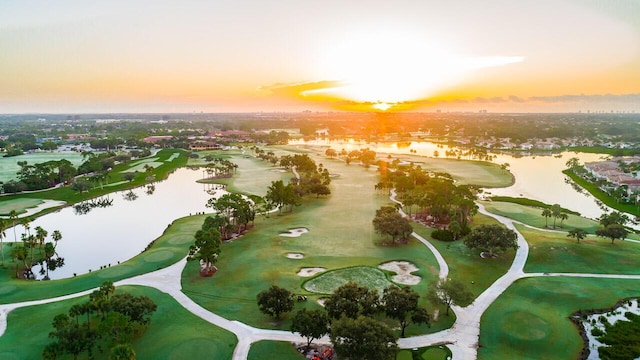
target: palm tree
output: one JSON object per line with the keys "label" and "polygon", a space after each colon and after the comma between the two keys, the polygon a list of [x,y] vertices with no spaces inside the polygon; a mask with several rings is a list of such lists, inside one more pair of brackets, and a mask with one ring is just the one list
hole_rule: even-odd
{"label": "palm tree", "polygon": [[562,229],[562,225],[563,221],[568,219],[568,214],[564,213],[561,213],[559,216],[561,223],[560,222],[560,226]]}
{"label": "palm tree", "polygon": [[58,241],[62,239],[62,236],[59,230],[54,230],[52,233],[52,239],[53,239],[55,243],[54,246],[54,250],[57,246]]}
{"label": "palm tree", "polygon": [[559,204],[555,204],[551,206],[551,213],[554,219],[553,227],[555,230],[556,226],[556,220],[559,216],[560,217],[562,210]]}
{"label": "palm tree", "polygon": [[36,232],[36,237],[38,240],[39,246],[41,250],[44,244],[44,241],[48,234],[48,232],[41,227],[40,226],[36,226],[35,228]]}
{"label": "palm tree", "polygon": [[5,266],[4,245],[3,240],[6,235],[5,231],[7,226],[7,222],[4,218],[0,218],[0,248],[2,259],[2,264],[3,268]]}
{"label": "palm tree", "polygon": [[9,214],[9,217],[12,221],[13,225],[14,239],[14,243],[18,242],[17,241],[16,230],[17,219],[18,219],[17,213],[15,210],[11,210]]}
{"label": "palm tree", "polygon": [[548,208],[543,209],[541,216],[545,217],[545,228],[549,227],[548,226],[548,218],[552,216],[552,213],[550,209]]}

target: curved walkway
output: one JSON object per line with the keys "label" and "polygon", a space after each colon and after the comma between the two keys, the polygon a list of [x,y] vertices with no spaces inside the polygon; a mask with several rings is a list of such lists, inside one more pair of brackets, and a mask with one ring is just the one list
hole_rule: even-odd
{"label": "curved walkway", "polygon": [[[441,344],[445,344],[450,347],[454,359],[475,359],[477,355],[481,316],[492,303],[515,281],[521,278],[543,276],[591,277],[602,278],[640,279],[640,275],[595,274],[573,273],[533,273],[525,274],[523,270],[529,251],[528,243],[514,226],[514,220],[487,212],[482,205],[478,204],[480,213],[494,218],[516,233],[518,246],[514,260],[508,271],[475,299],[473,303],[466,307],[453,306],[452,308],[457,318],[452,328],[431,334],[399,339],[398,344],[400,348],[413,348]],[[296,334],[285,331],[258,329],[236,321],[230,321],[205,309],[181,292],[181,276],[186,264],[186,257],[175,264],[163,269],[116,282],[115,286],[128,285],[136,285],[152,287],[166,293],[195,315],[215,325],[234,333],[238,340],[233,355],[233,360],[243,360],[247,358],[251,344],[257,341],[264,340],[299,342],[304,343],[305,339]],[[60,301],[90,294],[94,289],[50,299],[0,305],[0,337],[6,330],[8,313],[17,308]],[[436,248],[418,234],[411,234],[432,251],[440,267],[439,278],[446,278],[448,271],[447,263]],[[325,337],[314,342],[318,343],[329,343],[329,338]],[[402,204],[395,199],[395,192],[392,192],[391,200],[398,204]],[[401,214],[406,215],[400,208]]]}

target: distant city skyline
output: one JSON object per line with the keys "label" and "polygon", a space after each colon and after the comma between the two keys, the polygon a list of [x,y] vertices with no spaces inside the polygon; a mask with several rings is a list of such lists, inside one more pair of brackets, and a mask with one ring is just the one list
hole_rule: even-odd
{"label": "distant city skyline", "polygon": [[513,112],[640,112],[640,1],[629,0],[449,1],[319,1],[147,1],[58,1],[27,0],[0,2],[0,113],[91,113],[311,111],[466,111]]}

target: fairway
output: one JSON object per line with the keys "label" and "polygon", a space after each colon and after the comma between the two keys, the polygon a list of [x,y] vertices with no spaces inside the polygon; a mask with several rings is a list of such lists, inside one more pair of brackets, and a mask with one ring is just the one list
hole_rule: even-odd
{"label": "fairway", "polygon": [[358,285],[377,290],[378,294],[382,295],[384,289],[395,285],[387,279],[383,271],[372,267],[357,266],[359,267],[345,268],[323,273],[305,282],[303,286],[305,290],[316,293],[325,294],[332,294],[334,290],[350,281],[358,284]]}
{"label": "fairway", "polygon": [[[255,302],[256,294],[274,284],[287,289],[295,294],[307,294],[310,300],[296,307],[317,308],[314,300],[319,296],[306,290],[302,285],[307,279],[295,274],[302,268],[323,267],[330,271],[358,266],[375,268],[381,263],[392,260],[406,260],[416,265],[420,270],[412,274],[422,277],[420,283],[412,287],[421,294],[425,294],[429,283],[437,278],[438,268],[434,257],[426,247],[413,238],[407,245],[382,246],[376,245],[384,239],[373,231],[372,220],[377,209],[384,204],[389,204],[388,196],[376,194],[374,187],[379,174],[373,169],[366,169],[357,165],[347,165],[341,161],[311,154],[317,163],[321,163],[333,174],[341,174],[331,184],[331,195],[317,199],[313,197],[304,199],[300,207],[295,207],[292,213],[272,214],[267,218],[259,217],[256,221],[256,227],[241,238],[223,245],[222,253],[217,264],[219,271],[210,279],[200,279],[195,264],[189,264],[183,274],[183,288],[186,294],[206,308],[230,319],[236,319],[255,326],[273,328],[272,320],[259,312]],[[244,166],[256,167],[255,161],[243,158],[237,175],[228,181],[240,191],[244,190],[236,184],[246,184],[251,186],[255,172],[249,171]],[[308,232],[299,237],[284,237],[279,234],[290,228],[308,228]],[[288,258],[287,253],[304,253],[303,259]],[[432,330],[440,328],[442,320],[450,323],[450,319],[442,318],[432,326]],[[276,168],[263,161],[259,168],[270,169]],[[280,327],[286,329],[289,323],[286,317]],[[287,154],[286,150],[279,148],[279,154]],[[292,177],[291,172],[278,176]]]}
{"label": "fairway", "polygon": [[13,179],[17,179],[16,173],[20,170],[20,166],[16,163],[26,161],[28,165],[32,165],[49,161],[57,161],[63,159],[68,160],[76,167],[83,163],[83,158],[80,152],[66,151],[64,152],[39,152],[10,157],[0,157],[0,182],[5,182]]}
{"label": "fairway", "polygon": [[517,230],[525,237],[530,246],[528,259],[525,268],[525,272],[564,272],[617,274],[638,274],[638,258],[640,258],[640,244],[626,241],[616,241],[613,245],[609,239],[589,236],[578,244],[577,240],[567,237],[565,233],[550,232],[532,229],[521,225],[516,225]]}
{"label": "fairway", "polygon": [[[504,216],[534,227],[553,229],[554,218],[546,218],[541,215],[543,209],[518,204],[509,202],[489,201],[481,201],[487,211],[499,215]],[[573,228],[580,228],[592,234],[598,229],[600,225],[597,221],[574,215],[569,214],[568,219],[561,222],[558,218],[556,221],[556,230],[567,231]]]}
{"label": "fairway", "polygon": [[518,280],[501,295],[488,309],[482,317],[478,358],[482,360],[521,359],[576,359],[582,347],[582,340],[576,327],[568,318],[575,311],[612,307],[619,299],[640,295],[640,281],[635,280],[566,278],[554,277],[538,277]]}
{"label": "fairway", "polygon": [[43,200],[39,199],[31,198],[16,198],[18,199],[5,200],[0,203],[0,215],[4,216],[8,216],[12,210],[18,214],[23,214],[28,208],[32,208],[43,203]]}

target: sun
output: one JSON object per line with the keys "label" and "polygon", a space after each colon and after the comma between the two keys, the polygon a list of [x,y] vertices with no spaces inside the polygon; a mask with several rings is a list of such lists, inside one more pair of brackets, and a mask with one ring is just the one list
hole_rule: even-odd
{"label": "sun", "polygon": [[335,97],[359,103],[370,103],[373,109],[384,111],[391,109],[396,104],[405,103],[430,97],[457,84],[463,79],[466,72],[480,68],[522,61],[522,57],[466,57],[458,54],[434,38],[428,38],[412,32],[386,28],[351,34],[332,44],[319,64],[323,78],[328,78],[340,81],[341,85],[322,91]]}

